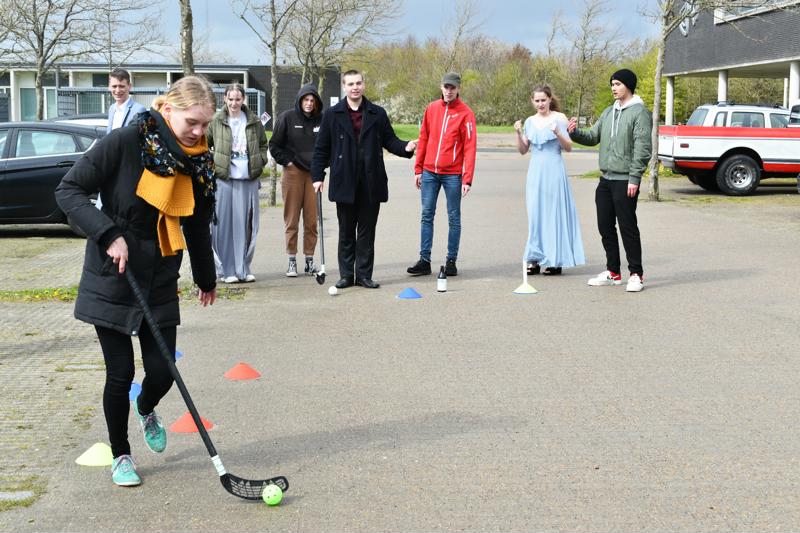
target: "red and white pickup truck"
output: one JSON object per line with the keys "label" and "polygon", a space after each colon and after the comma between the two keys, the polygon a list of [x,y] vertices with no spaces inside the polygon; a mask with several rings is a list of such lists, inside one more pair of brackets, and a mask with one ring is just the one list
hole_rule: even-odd
{"label": "red and white pickup truck", "polygon": [[697,109],[685,126],[660,126],[659,131],[658,156],[662,164],[676,173],[685,175],[693,182],[708,190],[719,189],[729,195],[748,195],[758,187],[760,180],[771,177],[794,177],[800,174],[800,128],[789,127],[789,111],[784,108],[772,108],[764,106],[719,105],[713,106],[702,106]]}

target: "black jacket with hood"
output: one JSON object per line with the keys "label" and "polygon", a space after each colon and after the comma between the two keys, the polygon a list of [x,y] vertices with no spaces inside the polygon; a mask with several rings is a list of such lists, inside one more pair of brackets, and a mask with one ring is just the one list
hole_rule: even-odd
{"label": "black jacket with hood", "polygon": [[[54,193],[60,209],[87,235],[84,261],[75,308],[75,317],[85,322],[116,330],[127,335],[136,335],[141,326],[144,314],[136,301],[124,275],[118,275],[118,268],[106,251],[111,242],[123,235],[129,250],[129,267],[140,285],[155,318],[162,328],[180,324],[178,281],[183,252],[164,257],[160,251],[157,236],[158,211],[135,194],[143,169],[139,127],[132,125],[114,130],[103,138],[80,158],[64,177]],[[195,207],[193,215],[181,219],[195,283],[204,291],[211,291],[216,285],[215,268],[209,229],[213,211],[211,203],[202,193],[197,183],[193,180]],[[102,212],[89,201],[90,194],[100,191],[103,201]]]}
{"label": "black jacket with hood", "polygon": [[[269,145],[270,152],[274,158],[280,165],[285,166],[291,163],[306,171],[310,170],[314,150],[315,138],[322,120],[322,101],[314,84],[305,84],[298,92],[294,109],[283,112],[277,119]],[[301,102],[304,97],[309,94],[313,95],[317,102],[318,112],[314,115],[308,116],[302,111]]]}

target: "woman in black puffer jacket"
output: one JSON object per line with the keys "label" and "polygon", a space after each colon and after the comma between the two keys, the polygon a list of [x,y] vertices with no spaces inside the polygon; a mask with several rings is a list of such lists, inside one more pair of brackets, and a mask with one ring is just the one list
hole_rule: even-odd
{"label": "woman in black puffer jacket", "polygon": [[[214,304],[216,296],[215,273],[209,226],[213,215],[214,195],[213,164],[204,135],[215,109],[214,93],[206,80],[188,75],[172,85],[167,94],[154,101],[153,110],[141,113],[134,124],[113,131],[94,146],[69,171],[56,190],[56,201],[72,222],[88,235],[84,262],[74,316],[95,326],[106,364],[106,382],[103,395],[103,404],[113,456],[112,480],[120,486],[138,485],[141,481],[135,469],[127,436],[129,405],[128,396],[135,370],[131,336],[139,336],[145,373],[141,393],[134,402],[134,410],[143,429],[147,445],[152,451],[161,452],[166,448],[166,433],[154,409],[173,384],[173,379],[123,273],[129,267],[139,283],[171,352],[175,353],[176,327],[180,322],[177,285],[183,250],[189,250],[193,275],[202,305]],[[102,211],[95,208],[88,198],[99,191],[103,199]]]}

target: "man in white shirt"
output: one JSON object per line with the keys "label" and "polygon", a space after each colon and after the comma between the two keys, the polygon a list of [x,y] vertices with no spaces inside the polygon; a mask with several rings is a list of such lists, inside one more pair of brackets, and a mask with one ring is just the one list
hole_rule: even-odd
{"label": "man in white shirt", "polygon": [[110,107],[108,111],[108,116],[107,133],[109,133],[114,129],[125,126],[131,123],[138,114],[146,110],[144,106],[134,101],[130,96],[131,84],[130,75],[126,70],[119,68],[115,68],[109,75],[109,89],[115,101]]}
{"label": "man in white shirt", "polygon": [[[129,72],[121,68],[115,68],[109,75],[109,89],[115,101],[109,108],[108,113],[107,134],[113,130],[130,124],[138,114],[147,110],[144,106],[133,100],[130,96],[130,91],[132,86]],[[102,201],[99,194],[95,204],[99,210],[102,206]]]}

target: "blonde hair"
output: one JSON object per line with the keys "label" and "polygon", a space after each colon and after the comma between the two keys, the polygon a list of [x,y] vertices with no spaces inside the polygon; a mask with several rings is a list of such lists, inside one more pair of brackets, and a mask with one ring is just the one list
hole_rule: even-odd
{"label": "blonde hair", "polygon": [[212,110],[216,110],[216,98],[212,88],[208,81],[203,77],[195,75],[190,75],[182,78],[171,84],[169,89],[166,94],[156,97],[152,104],[152,108],[160,112],[166,103],[179,110],[184,110],[196,105],[209,106]]}

